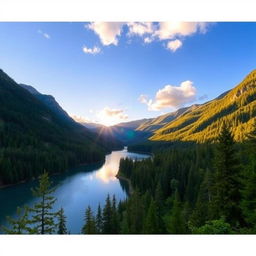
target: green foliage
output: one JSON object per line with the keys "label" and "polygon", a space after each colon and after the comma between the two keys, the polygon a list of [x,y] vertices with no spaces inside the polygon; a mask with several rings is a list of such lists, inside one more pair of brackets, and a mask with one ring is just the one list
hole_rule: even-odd
{"label": "green foliage", "polygon": [[94,216],[92,211],[90,207],[91,206],[88,206],[85,213],[85,224],[82,229],[82,233],[85,234],[95,234],[96,232],[96,224]]}
{"label": "green foliage", "polygon": [[66,222],[66,216],[64,214],[64,210],[62,207],[58,213],[58,232],[56,233],[61,234],[67,234],[68,232],[67,233]]}
{"label": "green foliage", "polygon": [[231,234],[235,233],[233,232],[231,227],[229,223],[226,222],[222,219],[217,219],[219,220],[215,220],[209,221],[204,225],[198,228],[195,228],[193,231],[194,234]]}
{"label": "green foliage", "polygon": [[100,205],[98,207],[96,218],[96,229],[98,234],[102,233],[103,227],[102,215],[102,211]]}
{"label": "green foliage", "polygon": [[182,206],[181,204],[179,194],[177,189],[176,191],[172,209],[170,215],[167,215],[165,220],[168,233],[173,234],[185,234],[186,232],[185,222],[182,210]]}
{"label": "green foliage", "polygon": [[54,191],[55,189],[51,187],[51,183],[49,179],[48,173],[44,172],[40,177],[39,175],[39,186],[34,189],[32,189],[33,195],[38,198],[40,198],[40,201],[33,206],[30,210],[33,214],[31,222],[33,225],[33,229],[32,233],[41,234],[52,234],[56,232],[57,225],[56,220],[58,216],[58,212],[53,212],[52,210],[54,202],[55,204],[56,198],[51,195]]}
{"label": "green foliage", "polygon": [[159,219],[160,217],[158,213],[156,204],[154,200],[152,199],[148,210],[145,218],[144,231],[143,233],[148,234],[157,234],[161,233],[161,228]]}
{"label": "green foliage", "polygon": [[239,203],[241,199],[241,193],[240,195],[241,185],[241,177],[240,170],[239,161],[236,155],[235,143],[232,134],[226,124],[224,124],[218,138],[218,142],[216,158],[216,172],[215,191],[213,203],[213,215],[218,218],[223,217],[228,220],[228,222],[234,225],[238,225],[242,221],[241,216],[241,211]]}
{"label": "green foliage", "polygon": [[30,233],[31,229],[29,225],[30,223],[29,219],[28,218],[29,211],[28,207],[24,207],[24,209],[23,209],[19,207],[17,209],[17,216],[19,217],[15,218],[15,219],[8,216],[7,219],[9,225],[7,226],[9,227],[1,227],[2,230],[7,234],[23,234]]}
{"label": "green foliage", "polygon": [[246,144],[247,148],[246,152],[249,156],[249,160],[245,166],[245,172],[243,176],[243,187],[242,192],[243,198],[241,202],[241,206],[243,213],[243,215],[247,224],[251,230],[252,233],[256,233],[256,185],[255,187],[256,181],[256,125],[254,125],[254,130],[250,133],[248,134]]}
{"label": "green foliage", "polygon": [[[18,217],[14,219],[9,217],[7,219],[9,224],[8,227],[3,227],[4,232],[10,234],[52,234],[56,233],[56,229],[58,226],[58,233],[62,234],[66,233],[64,210],[61,207],[61,210],[57,212],[52,212],[53,205],[57,199],[50,194],[54,192],[54,190],[51,186],[51,183],[49,179],[48,173],[44,172],[39,178],[39,185],[34,189],[32,189],[33,195],[40,200],[31,207],[26,206],[23,208],[17,207],[17,213]],[[59,223],[57,225],[56,221],[57,217],[59,219]]]}
{"label": "green foliage", "polygon": [[105,154],[109,149],[106,143],[111,144],[109,141],[105,141],[99,136],[97,142],[94,135],[75,122],[68,122],[59,116],[47,106],[18,84],[9,77],[0,69],[0,166],[0,184],[13,184],[40,175],[46,169],[49,174],[60,172],[81,163],[89,163],[103,160]]}
{"label": "green foliage", "polygon": [[256,115],[256,70],[254,70],[238,85],[233,89],[225,93],[213,100],[200,105],[193,105],[180,115],[174,119],[166,123],[162,128],[155,130],[153,136],[149,139],[156,141],[194,141],[202,143],[202,142],[215,141],[218,136],[221,126],[225,121],[229,123],[232,128],[232,132],[236,141],[241,141],[245,139],[245,133],[252,131],[253,119]]}

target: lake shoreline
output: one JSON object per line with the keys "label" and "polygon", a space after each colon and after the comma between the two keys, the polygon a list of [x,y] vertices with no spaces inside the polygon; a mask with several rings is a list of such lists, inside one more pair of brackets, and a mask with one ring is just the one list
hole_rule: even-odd
{"label": "lake shoreline", "polygon": [[129,195],[132,195],[134,191],[134,189],[131,183],[131,180],[119,174],[117,174],[116,177],[117,178],[121,180],[126,181],[128,184],[128,189]]}
{"label": "lake shoreline", "polygon": [[[104,164],[104,161],[96,161],[98,162],[86,163],[82,163],[76,166],[72,167],[69,168],[64,171],[57,172],[53,173],[48,173],[50,177],[53,176],[55,176],[60,175],[64,173],[68,173],[69,171],[67,170],[83,166],[93,165],[100,164],[100,163]],[[34,181],[34,180],[39,178],[37,177],[38,178],[34,177],[31,177],[31,178],[24,180],[22,180],[16,183],[8,184],[0,184],[0,190],[3,189],[11,187],[22,184],[32,181]],[[106,153],[105,157],[107,155]],[[39,175],[41,175],[40,173]]]}

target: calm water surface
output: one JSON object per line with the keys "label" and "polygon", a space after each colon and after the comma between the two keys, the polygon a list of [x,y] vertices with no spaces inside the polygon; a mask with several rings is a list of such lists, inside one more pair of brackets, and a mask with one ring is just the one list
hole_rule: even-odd
{"label": "calm water surface", "polygon": [[[121,151],[114,151],[105,157],[105,162],[103,165],[97,164],[80,166],[69,171],[70,172],[50,177],[56,190],[53,195],[57,198],[54,208],[57,210],[63,207],[67,218],[67,227],[70,232],[74,234],[80,233],[83,223],[85,209],[89,204],[94,212],[97,210],[98,205],[104,206],[105,200],[108,194],[116,196],[117,201],[125,199],[128,195],[127,184],[115,177],[118,172],[120,159],[128,157],[128,158],[141,160],[150,156],[148,155],[129,152],[125,149]],[[32,195],[31,188],[37,186],[38,182],[36,181],[31,181],[29,182],[2,189],[0,189],[0,225],[6,225],[6,215],[15,217],[16,210],[17,206],[32,205],[37,201]]]}

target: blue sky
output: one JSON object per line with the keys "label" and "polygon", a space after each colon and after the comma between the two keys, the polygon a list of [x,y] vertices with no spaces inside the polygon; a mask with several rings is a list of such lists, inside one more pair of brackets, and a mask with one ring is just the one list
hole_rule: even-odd
{"label": "blue sky", "polygon": [[60,23],[2,23],[0,25],[0,67],[15,80],[20,83],[31,85],[42,93],[53,95],[60,104],[69,114],[100,122],[108,125],[124,121],[157,116],[174,110],[180,107],[213,99],[223,92],[233,87],[243,79],[246,74],[255,69],[256,53],[256,23],[163,23],[85,23],[74,23],[70,22]]}

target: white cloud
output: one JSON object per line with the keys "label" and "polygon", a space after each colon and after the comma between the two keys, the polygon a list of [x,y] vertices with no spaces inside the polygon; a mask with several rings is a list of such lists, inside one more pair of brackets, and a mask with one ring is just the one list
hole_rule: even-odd
{"label": "white cloud", "polygon": [[143,36],[144,34],[148,34],[153,33],[154,29],[153,27],[153,23],[151,22],[129,22],[131,23],[127,23],[129,31],[129,35],[136,35]]}
{"label": "white cloud", "polygon": [[174,52],[179,48],[181,47],[183,43],[178,39],[170,41],[167,43],[167,49],[168,49]]}
{"label": "white cloud", "polygon": [[118,117],[120,119],[127,119],[128,117],[125,113],[124,115],[124,110],[120,109],[112,109],[108,107],[105,107],[102,111],[101,113],[106,116],[109,117]]}
{"label": "white cloud", "polygon": [[77,122],[80,123],[89,123],[92,121],[88,118],[85,118],[81,116],[71,115],[71,118]]}
{"label": "white cloud", "polygon": [[106,107],[98,113],[97,116],[99,118],[99,122],[105,125],[110,126],[108,125],[113,125],[121,121],[128,119],[128,115],[126,113],[125,115],[125,110],[121,109],[112,109],[108,107]]}
{"label": "white cloud", "polygon": [[148,109],[151,110],[158,111],[167,108],[175,108],[180,107],[187,103],[193,102],[196,98],[196,89],[193,85],[192,81],[187,80],[181,83],[180,86],[167,85],[163,88],[159,90],[157,92],[154,100],[150,99],[149,101],[145,95],[141,95],[139,99],[139,101],[148,105]]}
{"label": "white cloud", "polygon": [[193,34],[197,32],[201,33],[205,33],[207,31],[207,27],[208,23],[202,22],[161,22],[160,21],[158,30],[155,31],[155,34],[160,40],[171,39],[182,36],[188,36]]}
{"label": "white cloud", "polygon": [[[103,45],[118,45],[118,41],[123,31],[127,31],[126,34],[127,37],[138,36],[142,38],[145,43],[151,43],[154,41],[158,41],[171,40],[167,45],[167,49],[174,51],[181,47],[182,47],[182,40],[186,37],[192,35],[196,33],[206,33],[209,25],[209,23],[203,22],[130,22],[126,23],[122,22],[92,22],[85,26],[85,27],[94,31],[99,37]],[[128,30],[123,30],[123,26],[127,26]]]}
{"label": "white cloud", "polygon": [[44,32],[40,30],[37,31],[37,32],[47,39],[50,39],[51,38],[49,34]]}
{"label": "white cloud", "polygon": [[148,100],[148,96],[146,95],[142,95],[144,94],[140,95],[141,96],[137,99],[142,103],[147,104]]}
{"label": "white cloud", "polygon": [[89,48],[85,46],[83,48],[83,52],[89,54],[93,54],[93,55],[97,54],[101,52],[101,49],[98,47],[94,46],[93,48]]}
{"label": "white cloud", "polygon": [[144,40],[145,43],[151,43],[154,39],[155,38],[149,37],[145,37]]}
{"label": "white cloud", "polygon": [[86,27],[92,30],[99,36],[101,41],[103,45],[110,45],[112,44],[117,45],[118,43],[118,36],[120,36],[122,31],[122,26],[126,23],[120,22],[93,22],[88,25],[86,25]]}

